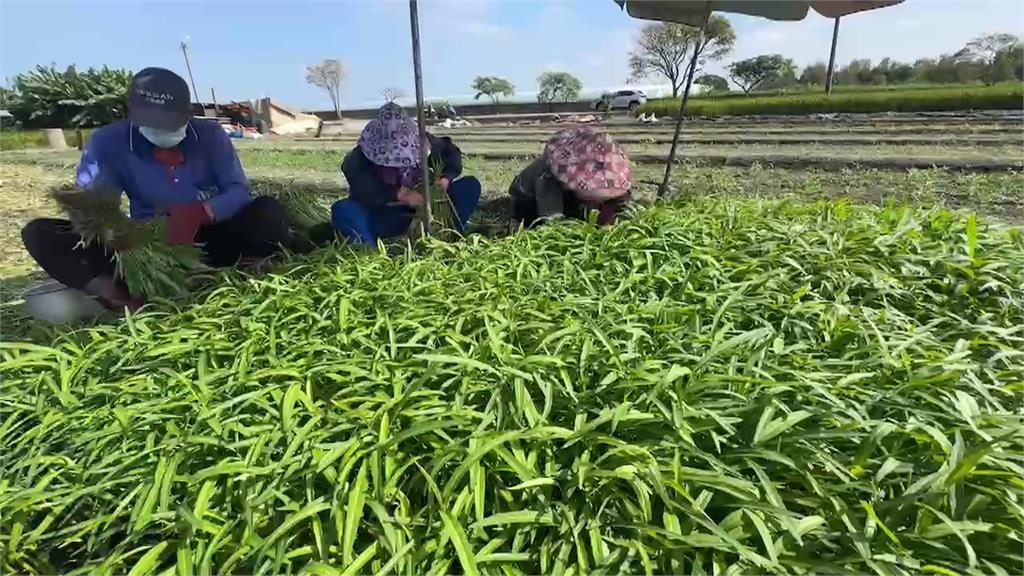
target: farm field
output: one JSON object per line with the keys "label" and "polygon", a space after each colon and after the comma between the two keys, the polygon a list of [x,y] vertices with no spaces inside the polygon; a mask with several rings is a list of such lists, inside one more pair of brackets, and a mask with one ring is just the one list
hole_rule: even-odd
{"label": "farm field", "polygon": [[[70,182],[77,154],[39,151],[0,152],[0,275],[5,280],[0,327],[0,517],[0,566],[4,573],[275,573],[349,574],[974,573],[1015,574],[1024,570],[1021,488],[1024,363],[1024,154],[1020,119],[949,118],[906,122],[695,122],[672,178],[673,197],[604,230],[579,222],[508,235],[507,185],[557,125],[475,127],[447,131],[466,154],[466,172],[481,177],[486,197],[466,239],[452,245],[436,241],[396,256],[332,245],[305,257],[283,257],[262,274],[226,272],[187,301],[159,302],[132,318],[66,330],[34,326],[19,311],[16,291],[38,274],[18,242],[18,230],[32,217],[56,213],[47,189]],[[337,167],[355,138],[299,139],[238,143],[239,154],[257,194],[301,188],[329,202],[347,193]],[[637,196],[648,205],[663,172],[665,127],[615,124],[610,129],[636,157]]]}
{"label": "farm field", "polygon": [[[1019,110],[1024,91],[1019,81],[1008,81],[985,86],[951,85],[926,87],[893,87],[877,90],[868,89],[836,92],[832,94],[799,92],[790,94],[764,95],[755,94],[748,96],[728,94],[692,98],[686,113],[693,116],[726,116],[752,114],[872,113],[894,111],[898,112],[980,110]],[[640,112],[669,116],[677,113],[679,106],[678,99],[657,99],[649,101],[639,108]]]}

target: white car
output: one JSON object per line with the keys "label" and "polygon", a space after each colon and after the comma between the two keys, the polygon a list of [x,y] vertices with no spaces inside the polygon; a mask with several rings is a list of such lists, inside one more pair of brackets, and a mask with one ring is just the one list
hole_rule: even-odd
{"label": "white car", "polygon": [[600,110],[606,100],[610,103],[610,109],[627,109],[634,111],[647,101],[647,96],[642,90],[620,90],[613,93],[607,93],[593,103],[594,110]]}

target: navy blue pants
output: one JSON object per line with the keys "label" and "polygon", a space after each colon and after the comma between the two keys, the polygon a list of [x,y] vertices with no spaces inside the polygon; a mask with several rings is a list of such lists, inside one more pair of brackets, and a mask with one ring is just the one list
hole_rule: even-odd
{"label": "navy blue pants", "polygon": [[[332,206],[332,223],[335,230],[342,234],[352,242],[375,245],[378,239],[384,239],[398,236],[406,232],[412,221],[414,210],[404,206],[386,206],[378,208],[369,208],[350,198],[336,201]],[[464,230],[470,217],[479,204],[481,192],[481,183],[474,177],[468,176],[451,182],[447,191],[457,216],[460,230]]]}

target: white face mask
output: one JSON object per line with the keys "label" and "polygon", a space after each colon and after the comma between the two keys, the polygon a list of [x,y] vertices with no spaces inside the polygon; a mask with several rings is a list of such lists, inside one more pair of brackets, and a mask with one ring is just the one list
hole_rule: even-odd
{"label": "white face mask", "polygon": [[176,146],[183,140],[186,134],[187,124],[176,130],[169,131],[143,126],[139,126],[139,132],[149,141],[155,146],[162,148],[168,148]]}

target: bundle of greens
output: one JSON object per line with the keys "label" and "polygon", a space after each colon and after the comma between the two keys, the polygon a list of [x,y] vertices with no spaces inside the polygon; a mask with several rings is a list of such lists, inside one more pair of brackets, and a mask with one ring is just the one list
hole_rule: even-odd
{"label": "bundle of greens", "polygon": [[331,221],[330,210],[322,204],[314,192],[300,187],[290,188],[286,190],[281,190],[269,195],[277,199],[286,211],[292,226],[300,230],[306,230]]}
{"label": "bundle of greens", "polygon": [[437,183],[443,174],[444,164],[438,157],[430,162],[430,195],[432,226],[435,231],[443,234],[458,230],[455,212],[449,194]]}
{"label": "bundle of greens", "polygon": [[168,298],[179,297],[185,293],[190,275],[207,268],[202,262],[200,249],[193,245],[168,245],[165,240],[165,219],[157,218],[146,221],[131,221],[121,210],[116,200],[72,189],[59,189],[52,192],[52,196],[71,221],[76,232],[81,235],[83,244],[100,243],[112,249],[118,275],[127,285],[132,294]]}

